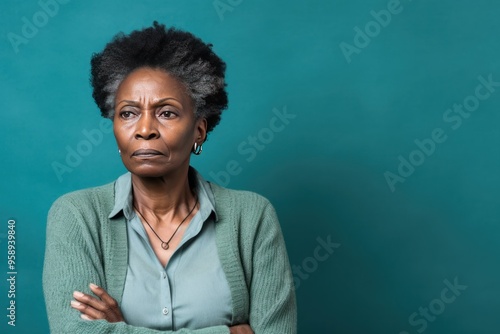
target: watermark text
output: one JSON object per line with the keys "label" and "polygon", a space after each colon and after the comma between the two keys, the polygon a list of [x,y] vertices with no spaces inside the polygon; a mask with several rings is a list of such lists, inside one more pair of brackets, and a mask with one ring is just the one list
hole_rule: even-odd
{"label": "watermark text", "polygon": [[9,302],[8,304],[7,313],[8,325],[12,326],[16,326],[16,281],[17,277],[16,262],[16,221],[11,219],[7,223],[7,230],[8,234],[7,239],[7,265],[8,271],[6,272],[8,285],[7,297]]}
{"label": "watermark text", "polygon": [[40,29],[44,27],[49,23],[50,19],[54,17],[58,14],[60,6],[69,3],[71,0],[39,0],[38,3],[40,10],[37,11],[29,18],[25,16],[21,17],[22,25],[20,30],[20,34],[13,32],[8,32],[7,37],[15,53],[18,53],[20,45],[25,45],[38,34]]}
{"label": "watermark text", "polygon": [[[403,183],[415,172],[416,168],[424,164],[427,158],[434,154],[437,149],[438,145],[444,143],[448,138],[447,132],[441,127],[437,127],[432,130],[427,138],[414,140],[416,148],[407,155],[398,155],[398,161],[399,163],[396,172],[388,171],[384,172],[384,177],[391,192],[395,192],[397,183]],[[463,122],[471,116],[473,112],[479,108],[481,101],[487,100],[496,90],[500,86],[500,82],[494,81],[490,73],[487,77],[481,76],[478,77],[479,84],[474,88],[474,93],[464,98],[461,104],[456,103],[450,108],[444,111],[442,115],[442,119],[444,123],[449,124],[451,130],[456,131],[462,126]]]}

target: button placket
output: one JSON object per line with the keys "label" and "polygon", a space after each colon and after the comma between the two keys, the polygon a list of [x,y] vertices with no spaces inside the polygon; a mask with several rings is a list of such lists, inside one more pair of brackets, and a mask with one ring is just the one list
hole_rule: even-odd
{"label": "button placket", "polygon": [[161,311],[161,316],[166,324],[172,324],[172,310],[173,306],[171,302],[170,288],[170,284],[169,277],[165,269],[161,269],[159,274],[161,289],[161,295],[164,295],[165,299],[161,298],[162,300],[162,306],[160,303]]}

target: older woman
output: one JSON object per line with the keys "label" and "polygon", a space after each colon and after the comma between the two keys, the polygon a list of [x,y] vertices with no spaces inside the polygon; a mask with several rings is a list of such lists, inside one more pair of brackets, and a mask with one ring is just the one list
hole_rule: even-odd
{"label": "older woman", "polygon": [[127,35],[119,34],[99,53],[92,57],[92,74],[93,96],[104,117],[111,118],[120,156],[129,173],[121,176],[113,183],[64,195],[53,204],[48,217],[46,252],[43,279],[48,317],[52,333],[269,333],[284,334],[296,332],[296,308],[293,282],[284,242],[274,209],[266,199],[254,193],[226,189],[204,180],[190,165],[190,154],[200,154],[207,135],[219,122],[221,113],[227,106],[224,76],[225,64],[208,46],[191,34],[161,25],[155,22],[153,26]]}

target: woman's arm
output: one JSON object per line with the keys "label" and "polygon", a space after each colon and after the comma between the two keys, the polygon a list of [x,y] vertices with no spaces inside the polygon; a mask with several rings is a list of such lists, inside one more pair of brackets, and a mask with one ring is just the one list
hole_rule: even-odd
{"label": "woman's arm", "polygon": [[250,326],[256,334],[293,334],[297,333],[295,289],[284,240],[275,210],[269,202],[264,209],[258,229],[255,235],[252,258],[253,269],[250,290]]}
{"label": "woman's arm", "polygon": [[[78,305],[74,305],[72,300],[72,307],[80,311],[82,319],[90,320],[103,319],[109,322],[117,322],[124,321],[119,306],[114,298],[113,298],[102,288],[92,284],[90,284],[90,288],[96,296],[95,297],[81,293],[73,294],[73,296],[78,303]],[[233,334],[254,334],[249,325],[243,324],[245,325],[238,325],[229,327],[230,333]]]}
{"label": "woman's arm", "polygon": [[92,282],[105,288],[104,270],[113,270],[113,268],[104,268],[103,252],[101,245],[103,236],[99,231],[96,224],[88,224],[79,207],[85,207],[85,203],[81,203],[82,198],[69,197],[65,196],[57,201],[50,210],[48,218],[46,248],[43,277],[43,285],[46,304],[51,333],[83,333],[90,334],[94,333],[105,334],[121,333],[146,334],[161,333],[196,334],[230,334],[229,328],[225,326],[218,326],[195,330],[182,329],[178,331],[159,331],[146,328],[130,326],[123,322],[111,323],[105,320],[88,321],[80,318],[80,312],[70,306],[73,292],[77,290],[90,294],[88,283]]}

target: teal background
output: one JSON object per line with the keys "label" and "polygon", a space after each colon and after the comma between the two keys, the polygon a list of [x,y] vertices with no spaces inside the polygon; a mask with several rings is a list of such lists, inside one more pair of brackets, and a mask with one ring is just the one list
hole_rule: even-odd
{"label": "teal background", "polygon": [[[185,29],[214,44],[215,51],[226,61],[230,107],[204,147],[203,155],[193,158],[193,163],[206,178],[225,170],[228,162],[234,160],[240,168],[229,180],[227,187],[256,191],[268,197],[276,207],[298,283],[299,333],[498,333],[500,326],[500,272],[499,268],[500,206],[500,155],[500,86],[456,129],[442,118],[448,108],[474,94],[480,76],[500,81],[499,5],[497,1],[401,0],[401,11],[347,61],[339,45],[343,42],[354,45],[355,27],[362,29],[374,19],[370,12],[387,9],[389,0],[349,1],[220,0],[229,6],[220,16],[212,1],[120,1],[74,0],[60,5],[57,13],[16,53],[7,36],[11,32],[22,36],[23,17],[31,19],[41,8],[37,1],[1,0],[0,48],[1,60],[0,103],[1,162],[0,251],[0,333],[49,333],[41,285],[44,249],[46,214],[53,200],[66,192],[110,182],[124,172],[113,137],[109,132],[80,162],[59,180],[52,165],[55,161],[65,165],[68,147],[75,150],[86,139],[82,131],[99,129],[100,114],[92,99],[89,83],[89,59],[118,31],[126,32],[152,24],[153,19]],[[399,155],[406,159],[418,148],[414,141],[428,139],[435,128],[441,128],[447,137],[411,174],[392,191],[383,173],[398,173]],[[7,326],[6,241],[8,219],[16,219],[17,245],[16,327]],[[267,142],[251,161],[237,147],[268,127],[275,108],[296,116],[270,139],[263,134]],[[468,287],[442,310],[438,305],[446,281],[455,282]],[[319,238],[341,244],[321,262],[313,259]],[[431,305],[439,315],[427,318],[417,314],[418,324],[408,322],[410,315]]]}

